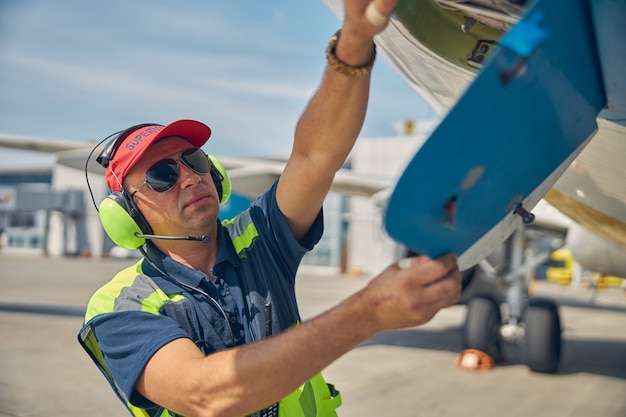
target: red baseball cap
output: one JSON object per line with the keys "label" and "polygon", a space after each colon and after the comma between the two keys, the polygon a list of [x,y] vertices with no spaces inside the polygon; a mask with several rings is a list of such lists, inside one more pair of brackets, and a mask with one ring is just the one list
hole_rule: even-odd
{"label": "red baseball cap", "polygon": [[111,160],[106,170],[105,178],[108,186],[111,191],[122,191],[122,186],[125,177],[137,162],[142,157],[152,144],[159,140],[167,137],[176,136],[181,137],[189,141],[194,147],[200,147],[206,143],[211,134],[211,129],[206,125],[198,121],[185,119],[175,121],[165,126],[159,125],[150,125],[141,127],[127,135],[123,142],[118,145]]}

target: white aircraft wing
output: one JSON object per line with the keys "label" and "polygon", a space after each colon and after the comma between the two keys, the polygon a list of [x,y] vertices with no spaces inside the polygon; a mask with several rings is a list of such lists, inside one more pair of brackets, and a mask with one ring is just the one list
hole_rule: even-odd
{"label": "white aircraft wing", "polygon": [[0,147],[23,150],[50,153],[54,153],[62,151],[79,149],[88,147],[94,144],[82,143],[66,140],[33,137],[0,133]]}
{"label": "white aircraft wing", "polygon": [[[271,159],[225,157],[219,159],[228,173],[233,191],[250,197],[255,198],[270,187],[282,174],[286,161]],[[0,147],[55,154],[57,164],[84,171],[86,159],[93,148],[94,143],[12,135],[0,133]],[[369,197],[391,186],[390,181],[372,178],[346,170],[341,170],[336,175],[330,191],[350,195]],[[95,160],[95,155],[92,155],[88,165],[89,173],[104,175],[104,169]]]}
{"label": "white aircraft wing", "polygon": [[[255,158],[227,158],[219,158],[227,171],[231,182],[232,189],[237,192],[254,198],[269,188],[280,176],[284,169],[286,161],[267,160]],[[330,191],[349,195],[371,197],[377,193],[388,188],[392,185],[390,181],[369,177],[346,170],[340,170],[335,177]]]}

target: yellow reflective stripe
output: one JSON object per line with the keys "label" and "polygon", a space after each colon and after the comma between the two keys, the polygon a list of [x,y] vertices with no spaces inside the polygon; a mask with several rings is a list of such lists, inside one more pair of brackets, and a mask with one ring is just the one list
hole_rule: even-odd
{"label": "yellow reflective stripe", "polygon": [[234,217],[233,219],[222,221],[222,226],[224,226],[228,232],[235,250],[238,255],[241,256],[241,252],[251,247],[254,239],[259,236],[258,231],[252,219],[251,210],[247,210]]}
{"label": "yellow reflective stripe", "polygon": [[131,286],[137,275],[142,273],[141,268],[141,259],[137,263],[121,271],[108,283],[97,291],[91,298],[88,303],[85,318],[85,324],[97,315],[114,311],[114,306],[115,300],[124,288]]}
{"label": "yellow reflective stripe", "polygon": [[[312,378],[293,392],[282,399],[279,403],[279,417],[337,417],[336,409],[341,406],[342,402],[341,394],[332,386],[334,392],[332,394],[328,384],[323,377],[322,373],[318,373]],[[300,326],[299,320],[293,327]]]}
{"label": "yellow reflective stripe", "polygon": [[164,303],[169,302],[176,302],[184,300],[183,296],[179,294],[174,294],[169,296],[156,286],[150,278],[144,275],[140,267],[141,260],[138,263],[119,272],[113,279],[98,290],[91,298],[87,306],[85,318],[85,323],[98,315],[109,313],[116,311],[130,311],[134,310],[146,312],[154,314],[160,314],[160,310]]}
{"label": "yellow reflective stripe", "polygon": [[166,301],[176,302],[185,300],[185,297],[179,294],[175,294],[171,296],[169,296],[160,289],[158,289],[148,297],[142,300],[142,311],[158,315],[160,314],[160,309]]}
{"label": "yellow reflective stripe", "polygon": [[[136,407],[129,403],[126,404],[126,405],[130,412],[136,417],[150,417],[150,414],[144,409]],[[165,415],[169,416],[169,412]]]}
{"label": "yellow reflective stripe", "polygon": [[336,392],[334,397],[331,393],[328,385],[320,372],[315,376],[279,402],[279,417],[337,417],[336,409],[341,405],[342,401],[340,393]]}
{"label": "yellow reflective stripe", "polygon": [[234,218],[223,220],[222,221],[222,226],[227,227],[229,225],[230,225],[234,224],[236,217],[232,217]]}
{"label": "yellow reflective stripe", "polygon": [[[129,403],[126,404],[126,405],[130,412],[136,417],[150,417],[150,415],[145,409],[139,408]],[[172,413],[171,415],[168,410],[164,409],[163,412],[157,417],[172,417]]]}
{"label": "yellow reflective stripe", "polygon": [[104,357],[98,345],[90,326],[87,326],[80,335],[81,339],[86,347],[87,347],[97,361],[110,376],[108,369],[104,360]]}
{"label": "yellow reflective stripe", "polygon": [[254,223],[249,223],[246,227],[243,233],[239,236],[233,237],[232,242],[236,252],[238,255],[245,249],[249,248],[252,244],[253,240],[258,236],[258,232]]}

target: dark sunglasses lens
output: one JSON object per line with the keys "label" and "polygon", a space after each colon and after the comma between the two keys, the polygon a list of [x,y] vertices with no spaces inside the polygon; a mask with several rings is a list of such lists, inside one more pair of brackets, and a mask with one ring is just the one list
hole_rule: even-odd
{"label": "dark sunglasses lens", "polygon": [[153,190],[159,192],[164,192],[170,189],[175,185],[179,175],[178,167],[175,161],[171,159],[165,159],[154,164],[146,173],[146,181]]}
{"label": "dark sunglasses lens", "polygon": [[195,148],[184,151],[181,155],[181,159],[184,164],[198,174],[206,174],[210,171],[210,166],[208,158],[206,154],[199,148]]}

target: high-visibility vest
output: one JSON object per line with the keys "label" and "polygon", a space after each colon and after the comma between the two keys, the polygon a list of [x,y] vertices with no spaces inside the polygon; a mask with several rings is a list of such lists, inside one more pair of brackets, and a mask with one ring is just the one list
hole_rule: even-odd
{"label": "high-visibility vest", "polygon": [[[341,405],[341,395],[331,384],[327,384],[320,372],[278,403],[278,417],[337,417],[335,409]],[[166,409],[151,411],[132,405],[109,371],[98,343],[97,338],[90,324],[91,315],[88,310],[86,323],[80,331],[78,337],[78,341],[88,353],[106,378],[119,399],[124,403],[132,415],[136,417],[176,417]],[[137,264],[122,271],[118,274],[136,274],[141,260]],[[189,323],[181,323],[192,340],[195,332]],[[269,414],[263,410],[252,415],[272,417],[276,414]],[[179,308],[181,303],[168,303],[171,308]],[[163,292],[162,297],[168,297]],[[184,317],[185,313],[179,316]]]}
{"label": "high-visibility vest", "polygon": [[[327,384],[320,372],[293,392],[278,402],[278,417],[337,417],[336,409],[342,404],[341,394],[331,384]],[[98,345],[95,335],[88,324],[82,328],[79,337],[79,341],[105,376],[113,389],[120,399],[126,406],[132,415],[136,417],[176,417],[164,408],[155,415],[150,414],[147,410],[133,406],[119,388],[108,369]]]}

